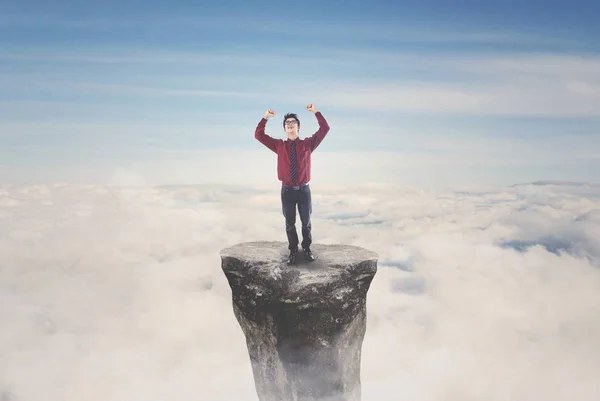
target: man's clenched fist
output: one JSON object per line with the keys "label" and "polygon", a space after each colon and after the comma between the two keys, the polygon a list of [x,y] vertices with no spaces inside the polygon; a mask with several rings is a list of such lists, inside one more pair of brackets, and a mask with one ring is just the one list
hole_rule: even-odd
{"label": "man's clenched fist", "polygon": [[264,118],[267,119],[271,117],[275,116],[275,113],[276,114],[274,110],[270,109],[268,109],[265,113]]}
{"label": "man's clenched fist", "polygon": [[307,110],[312,112],[314,113],[318,112],[317,111],[316,107],[312,104],[308,104],[306,107]]}

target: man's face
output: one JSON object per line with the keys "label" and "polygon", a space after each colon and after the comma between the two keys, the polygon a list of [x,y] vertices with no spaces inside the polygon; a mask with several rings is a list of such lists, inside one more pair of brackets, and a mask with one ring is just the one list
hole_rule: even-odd
{"label": "man's face", "polygon": [[285,129],[286,133],[294,135],[297,135],[298,131],[298,126],[297,121],[293,118],[288,118],[285,122]]}

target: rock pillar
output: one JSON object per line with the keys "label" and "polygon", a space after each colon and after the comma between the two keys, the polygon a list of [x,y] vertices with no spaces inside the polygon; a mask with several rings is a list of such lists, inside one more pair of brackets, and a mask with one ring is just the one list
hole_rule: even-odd
{"label": "rock pillar", "polygon": [[287,266],[287,242],[246,242],[221,250],[222,269],[232,290],[233,311],[245,336],[259,401],[359,401],[361,397],[360,370],[362,344],[366,329],[366,295],[377,269],[377,254],[359,247],[347,245],[326,245],[314,244],[310,247],[317,258],[314,262],[305,261],[300,249],[296,266]]}

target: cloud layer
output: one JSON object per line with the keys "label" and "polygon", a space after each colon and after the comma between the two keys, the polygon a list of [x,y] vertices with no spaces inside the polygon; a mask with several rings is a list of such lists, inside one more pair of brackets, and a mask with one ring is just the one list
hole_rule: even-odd
{"label": "cloud layer", "polygon": [[[285,239],[284,223],[277,190],[231,186],[118,188],[94,186],[57,185],[53,186],[0,187],[0,322],[0,398],[19,400],[39,399],[52,400],[255,400],[252,375],[243,336],[232,313],[230,292],[220,268],[219,250],[240,241]],[[316,242],[355,244],[379,253],[379,269],[368,297],[368,327],[363,349],[362,374],[364,400],[529,400],[534,399],[591,401],[600,391],[600,319],[600,188],[588,185],[542,183],[492,189],[434,191],[419,187],[365,185],[358,188],[313,187],[314,235]]]}

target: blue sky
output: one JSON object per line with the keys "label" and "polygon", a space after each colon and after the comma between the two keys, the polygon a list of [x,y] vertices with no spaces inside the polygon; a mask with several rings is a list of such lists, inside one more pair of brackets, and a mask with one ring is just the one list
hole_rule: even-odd
{"label": "blue sky", "polygon": [[[226,2],[207,5],[184,0],[164,3],[134,1],[90,3],[2,1],[0,5],[0,183],[23,183],[66,181],[106,183],[120,180],[149,183],[273,182],[274,159],[253,137],[254,128],[267,108],[276,109],[279,118],[288,111],[300,113],[303,138],[317,129],[315,118],[303,108],[314,102],[333,128],[315,155],[314,179],[325,182],[388,181],[419,184],[512,183],[535,180],[597,181],[594,171],[600,171],[600,6],[592,2],[463,2],[459,5],[446,2],[308,2],[288,4],[277,2]],[[270,135],[285,138],[278,118],[268,124]]]}

